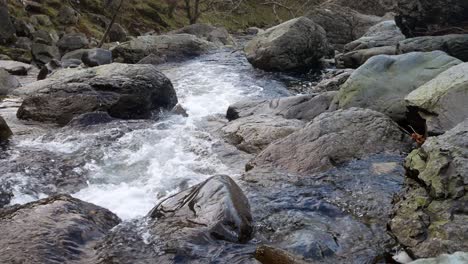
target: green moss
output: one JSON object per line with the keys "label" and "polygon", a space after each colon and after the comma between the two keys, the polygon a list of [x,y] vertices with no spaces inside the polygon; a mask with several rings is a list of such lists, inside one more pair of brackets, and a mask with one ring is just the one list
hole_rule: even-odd
{"label": "green moss", "polygon": [[6,55],[15,60],[27,63],[30,63],[32,59],[31,51],[23,49],[0,46],[0,54]]}

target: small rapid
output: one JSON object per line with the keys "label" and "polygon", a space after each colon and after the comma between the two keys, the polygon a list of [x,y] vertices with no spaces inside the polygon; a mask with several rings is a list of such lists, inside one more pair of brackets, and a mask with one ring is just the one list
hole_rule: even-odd
{"label": "small rapid", "polygon": [[[91,131],[76,131],[72,129],[63,129],[44,134],[13,140],[9,160],[15,159],[15,148],[29,149],[59,158],[51,158],[46,162],[59,163],[66,160],[69,171],[62,172],[67,176],[72,175],[79,177],[86,176],[86,184],[77,190],[71,189],[72,195],[85,201],[105,207],[124,219],[133,219],[146,215],[160,199],[204,180],[213,175],[225,174],[235,178],[236,172],[222,162],[213,146],[220,140],[200,125],[202,121],[213,115],[224,115],[229,105],[241,100],[259,98],[270,98],[288,95],[287,88],[281,77],[253,69],[240,52],[234,52],[230,49],[226,49],[188,61],[163,65],[159,68],[172,82],[177,92],[179,102],[188,114],[188,118],[177,115],[165,115],[159,120],[140,121],[121,121],[112,125],[104,125]],[[49,193],[61,189],[54,186],[47,186],[45,193],[35,190],[31,186],[51,185],[40,180],[31,185],[32,179],[40,178],[45,169],[31,170],[30,165],[26,170],[7,171],[14,193],[12,203],[23,203],[42,198]],[[49,164],[38,164],[39,167],[54,166]],[[27,158],[22,162],[28,162]]]}

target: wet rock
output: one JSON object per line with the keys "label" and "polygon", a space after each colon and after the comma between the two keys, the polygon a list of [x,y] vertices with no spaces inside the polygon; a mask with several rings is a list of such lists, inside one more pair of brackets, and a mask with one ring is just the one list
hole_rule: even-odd
{"label": "wet rock", "polygon": [[6,122],[3,118],[3,117],[0,116],[0,141],[4,141],[8,140],[9,137],[13,134]]}
{"label": "wet rock", "polygon": [[304,123],[298,120],[287,119],[280,117],[273,117],[265,115],[255,115],[247,117],[240,118],[230,122],[224,127],[222,129],[224,136],[229,143],[234,145],[239,149],[248,153],[258,153],[274,141],[283,138],[300,129],[304,126]]}
{"label": "wet rock", "polygon": [[206,24],[193,24],[171,32],[169,33],[175,34],[179,34],[183,33],[195,35],[197,37],[214,43],[218,45],[234,45],[235,41],[225,28],[221,27],[216,27]]}
{"label": "wet rock", "polygon": [[86,69],[66,69],[58,71],[46,80],[23,87],[17,94],[28,94],[18,111],[17,116],[21,119],[29,119],[44,122],[50,122],[65,125],[74,117],[87,112],[104,111],[117,118],[128,119],[150,118],[154,111],[165,109],[171,110],[177,103],[176,93],[170,81],[152,65],[132,65],[115,63]]}
{"label": "wet rock", "polygon": [[128,34],[124,27],[117,23],[114,23],[111,28],[108,35],[110,42],[122,41],[126,41],[127,40],[127,36]]}
{"label": "wet rock", "polygon": [[[99,256],[97,263],[134,263],[135,256],[143,263],[172,263],[176,262],[187,263],[204,263],[212,261],[223,261],[223,255],[229,254],[232,259],[235,250],[251,239],[253,230],[252,220],[249,203],[242,191],[232,179],[226,176],[215,176],[202,183],[188,189],[166,199],[157,206],[150,212],[147,226],[145,231],[149,233],[145,243],[139,234],[134,235],[136,229],[124,227],[117,228],[98,246]],[[238,255],[238,259],[243,257]]]}
{"label": "wet rock", "polygon": [[468,263],[468,253],[466,252],[456,252],[452,254],[442,254],[442,255],[435,258],[426,259],[422,259],[411,262],[409,263],[412,264],[459,264]]}
{"label": "wet rock", "polygon": [[217,47],[213,43],[200,39],[193,35],[185,34],[174,34],[172,35],[142,36],[116,46],[111,49],[113,55],[114,61],[130,63],[136,63],[145,57],[151,54],[156,54],[162,56],[166,56],[169,61],[179,61],[198,56],[209,52],[210,51],[215,49]]}
{"label": "wet rock", "polygon": [[412,38],[407,39],[399,42],[397,48],[397,52],[401,54],[416,51],[425,51],[425,52],[437,50],[441,50],[454,57],[466,62],[468,61],[468,34],[450,34],[452,35],[436,36],[427,36]]}
{"label": "wet rock", "polygon": [[450,33],[463,33],[463,27],[468,20],[468,4],[463,0],[394,0],[396,16],[395,19],[402,32],[408,37],[435,35],[440,35],[445,32]]}
{"label": "wet rock", "polygon": [[336,99],[340,108],[359,107],[372,109],[384,113],[397,121],[403,121],[406,117],[406,106],[404,97],[420,86],[451,67],[462,62],[440,51],[435,51],[426,53],[422,52],[417,52],[393,56],[382,55],[374,57],[370,59],[353,73],[349,79],[343,84]]}
{"label": "wet rock", "polygon": [[270,167],[294,173],[312,173],[327,170],[343,162],[373,154],[384,152],[395,152],[406,151],[411,145],[408,138],[391,119],[380,113],[366,109],[352,108],[347,110],[340,110],[321,114],[302,129],[286,137],[271,144],[248,164],[248,168],[259,167]]}
{"label": "wet rock", "polygon": [[301,259],[284,250],[264,245],[262,245],[257,247],[255,254],[255,257],[260,263],[265,264],[305,264],[306,262]]}
{"label": "wet rock", "polygon": [[112,117],[106,112],[93,112],[91,113],[86,113],[76,117],[71,120],[67,125],[67,127],[77,128],[78,127],[86,127],[99,124],[108,123],[116,120],[117,119]]}
{"label": "wet rock", "polygon": [[11,199],[13,196],[13,195],[10,189],[9,190],[9,186],[4,186],[4,184],[0,184],[0,209],[6,206],[10,203]]}
{"label": "wet rock", "polygon": [[468,218],[467,209],[468,194],[467,190],[468,176],[468,121],[466,120],[441,136],[428,138],[421,148],[414,150],[407,158],[405,164],[408,177],[408,189],[397,201],[395,208],[395,214],[389,225],[391,231],[412,256],[419,258],[435,257],[441,254],[459,251],[468,251]]}
{"label": "wet rock", "polygon": [[0,262],[5,263],[60,263],[79,262],[84,263],[94,252],[93,245],[120,222],[119,218],[106,209],[84,202],[66,195],[58,195],[20,206],[15,206],[0,210],[0,223],[2,227],[0,231],[0,243],[2,250],[0,257]]}
{"label": "wet rock", "polygon": [[362,14],[348,7],[331,2],[326,2],[313,9],[307,16],[316,23],[325,29],[329,43],[337,50],[343,50],[343,46],[361,37],[367,32],[369,28],[384,20],[383,18],[375,16]]}
{"label": "wet rock", "polygon": [[345,68],[357,68],[365,63],[369,59],[375,56],[380,55],[396,55],[396,47],[392,46],[384,46],[382,47],[377,47],[366,49],[356,50],[339,55],[335,57],[336,62],[338,67]]}
{"label": "wet rock", "polygon": [[59,12],[58,19],[59,22],[64,25],[75,25],[79,22],[80,18],[80,14],[75,10],[69,6],[67,5],[63,5],[60,10]]}
{"label": "wet rock", "polygon": [[1,68],[0,69],[0,96],[9,94],[10,92],[18,87],[22,86],[21,85],[17,79],[13,76],[11,75],[5,70]]}
{"label": "wet rock", "polygon": [[227,111],[227,115],[228,120],[234,120],[239,118],[257,115],[279,116],[288,119],[297,119],[306,121],[310,121],[323,112],[327,111],[333,98],[336,94],[336,92],[327,92],[320,94],[315,94],[286,97],[269,100],[262,100],[244,101],[236,103],[230,106]]}
{"label": "wet rock", "polygon": [[396,46],[400,41],[405,39],[405,37],[397,26],[394,20],[388,20],[387,21],[383,21],[373,26],[360,38],[345,45],[344,47],[345,51],[349,51],[365,49],[387,46]]}
{"label": "wet rock", "polygon": [[60,54],[59,49],[55,46],[50,46],[45,44],[37,43],[33,43],[31,49],[31,53],[33,58],[37,63],[41,64],[45,64],[49,62],[54,59],[56,59],[56,60],[60,58]]}
{"label": "wet rock", "polygon": [[410,93],[405,99],[410,110],[420,115],[426,121],[427,131],[431,134],[441,134],[451,129],[463,121],[468,117],[468,108],[465,106],[468,101],[468,63],[462,63],[451,68],[438,75],[438,76]]}
{"label": "wet rock", "polygon": [[7,2],[6,0],[0,0],[0,21],[3,21],[0,25],[0,44],[5,44],[14,41],[15,37],[15,28],[12,22],[11,21],[9,12]]}
{"label": "wet rock", "polygon": [[321,68],[320,59],[329,53],[329,48],[326,34],[323,28],[306,17],[300,17],[283,23],[267,30],[263,33],[257,36],[247,44],[244,50],[249,61],[254,67],[269,71],[283,71],[304,70],[312,68]]}
{"label": "wet rock", "polygon": [[58,61],[54,59],[51,59],[47,64],[43,65],[37,76],[37,80],[43,80],[47,78],[47,76],[56,71],[63,68],[61,62]]}
{"label": "wet rock", "polygon": [[63,68],[75,68],[79,67],[82,63],[82,61],[77,59],[67,59],[65,60],[61,60],[60,63]]}
{"label": "wet rock", "polygon": [[84,64],[89,67],[94,67],[102,65],[104,65],[112,63],[112,53],[108,50],[103,49],[99,48],[95,48],[88,50],[82,54],[81,59]]}
{"label": "wet rock", "polygon": [[89,46],[89,42],[87,36],[81,33],[71,33],[63,36],[57,43],[57,45],[61,52],[64,53],[75,50],[86,48]]}

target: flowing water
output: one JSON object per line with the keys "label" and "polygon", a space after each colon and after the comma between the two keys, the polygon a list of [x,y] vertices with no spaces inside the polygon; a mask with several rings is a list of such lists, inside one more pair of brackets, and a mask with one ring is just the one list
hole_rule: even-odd
{"label": "flowing water", "polygon": [[[268,98],[288,95],[287,88],[283,76],[267,74],[252,68],[241,53],[230,50],[222,50],[215,53],[182,63],[164,64],[161,69],[172,81],[181,104],[190,116],[166,115],[159,120],[145,121],[122,121],[85,131],[66,128],[22,137],[13,138],[7,157],[0,161],[4,180],[8,178],[8,184],[13,190],[14,196],[11,203],[23,203],[42,198],[56,191],[64,190],[59,185],[64,181],[60,177],[72,178],[77,182],[75,186],[67,184],[66,190],[76,197],[109,209],[123,219],[131,219],[145,215],[160,199],[183,188],[197,183],[213,175],[220,174],[236,176],[230,167],[223,163],[213,146],[220,140],[202,128],[199,123],[213,115],[224,114],[230,104],[249,98]],[[80,186],[78,178],[86,177],[86,184]],[[49,176],[54,179],[52,184],[48,179]]]}

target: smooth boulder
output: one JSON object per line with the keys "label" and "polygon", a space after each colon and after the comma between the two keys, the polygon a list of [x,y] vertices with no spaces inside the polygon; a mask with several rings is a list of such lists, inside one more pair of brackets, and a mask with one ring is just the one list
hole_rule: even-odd
{"label": "smooth boulder", "polygon": [[405,165],[407,169],[408,185],[408,190],[398,197],[393,218],[389,224],[389,230],[398,240],[401,245],[414,256],[418,258],[436,257],[441,254],[459,251],[468,251],[468,221],[467,208],[468,194],[467,190],[468,178],[468,119],[461,123],[441,136],[431,137],[419,148],[410,153],[406,160]]}
{"label": "smooth boulder", "polygon": [[39,64],[46,64],[52,60],[60,58],[60,54],[59,49],[55,46],[39,43],[33,43],[31,47],[31,53],[34,61]]}
{"label": "smooth boulder", "polygon": [[84,202],[67,195],[59,195],[23,205],[17,205],[0,210],[0,227],[0,263],[69,263],[73,262],[92,263],[91,257],[94,253],[93,245],[120,222],[119,218],[108,210],[92,204]]}
{"label": "smooth boulder", "polygon": [[254,67],[269,71],[284,71],[307,70],[311,68],[321,68],[320,59],[329,54],[329,47],[325,30],[320,26],[309,19],[305,17],[299,17],[288,21],[267,30],[248,42],[244,49],[248,60]]}
{"label": "smooth boulder", "polygon": [[61,52],[64,53],[75,50],[86,48],[89,46],[89,42],[87,36],[81,33],[71,33],[63,36],[57,43],[57,45]]}
{"label": "smooth boulder", "polygon": [[463,62],[446,54],[440,51],[433,52],[415,52],[396,56],[381,55],[370,58],[367,62],[357,69],[351,76],[342,86],[336,98],[339,107],[344,109],[354,107],[369,108],[383,113],[398,121],[406,120],[406,105],[404,100],[405,96],[417,88],[451,67]]}
{"label": "smooth boulder", "polygon": [[29,119],[44,122],[50,122],[65,125],[74,117],[87,112],[102,111],[108,112],[112,117],[126,119],[148,118],[158,111],[164,109],[172,109],[177,103],[177,97],[170,80],[152,65],[134,65],[114,63],[106,65],[84,69],[66,69],[55,72],[48,79],[25,86],[17,90],[17,94],[26,96],[17,113],[19,119]]}
{"label": "smooth boulder", "polygon": [[451,129],[463,121],[468,117],[468,63],[463,63],[450,68],[437,76],[437,77],[418,88],[404,98],[411,111],[418,113],[426,122],[427,130],[430,134],[441,134]]}
{"label": "smooth boulder", "polygon": [[426,36],[411,38],[404,40],[400,41],[397,46],[397,53],[402,54],[407,53],[415,51],[422,51],[427,52],[436,50],[440,50],[445,52],[451,56],[455,57],[465,62],[468,62],[468,34],[449,34],[451,35],[435,36]]}
{"label": "smooth boulder", "polygon": [[161,56],[165,56],[172,61],[179,61],[205,54],[215,49],[217,46],[212,43],[189,34],[173,34],[169,35],[141,36],[113,47],[111,51],[113,55],[114,61],[119,62],[132,63],[136,63],[145,57],[151,54],[156,54]]}
{"label": "smooth boulder", "polygon": [[0,96],[4,95],[8,95],[11,91],[21,86],[20,82],[16,79],[16,77],[11,75],[5,70],[1,68],[0,69]]}
{"label": "smooth boulder", "polygon": [[270,167],[293,173],[305,174],[323,171],[332,168],[341,163],[373,154],[384,152],[398,152],[408,150],[410,144],[409,140],[392,120],[380,113],[368,109],[353,108],[349,109],[322,113],[302,129],[286,137],[271,144],[248,164],[249,169],[256,167]]}

